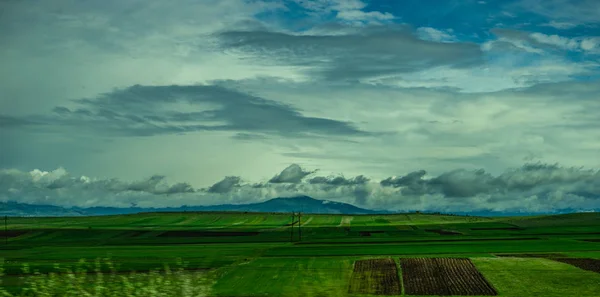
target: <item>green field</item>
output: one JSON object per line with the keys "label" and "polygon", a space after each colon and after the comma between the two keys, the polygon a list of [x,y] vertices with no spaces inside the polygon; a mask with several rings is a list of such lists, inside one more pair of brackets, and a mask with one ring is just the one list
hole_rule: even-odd
{"label": "green field", "polygon": [[[111,216],[46,218],[9,218],[8,232],[0,231],[2,241],[0,256],[4,261],[3,288],[17,295],[35,270],[43,274],[57,271],[56,263],[63,267],[75,267],[82,258],[92,263],[97,258],[109,258],[114,265],[113,274],[135,271],[142,274],[168,265],[175,266],[178,258],[183,259],[187,273],[201,273],[209,284],[207,294],[211,296],[355,296],[347,293],[355,260],[375,258],[393,258],[399,268],[402,258],[469,258],[500,296],[597,296],[600,291],[600,274],[556,261],[551,257],[600,259],[600,213],[588,213],[551,216],[490,218],[423,214],[375,215],[303,215],[301,222],[293,221],[290,214],[246,213],[159,213]],[[105,265],[97,271],[110,275],[111,268]],[[23,264],[28,264],[29,271],[23,271]],[[538,253],[538,257],[520,255]],[[403,279],[400,270],[397,278]]]}

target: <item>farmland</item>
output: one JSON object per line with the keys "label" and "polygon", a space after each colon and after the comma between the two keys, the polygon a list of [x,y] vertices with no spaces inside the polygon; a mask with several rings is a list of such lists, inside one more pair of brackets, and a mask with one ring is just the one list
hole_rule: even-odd
{"label": "farmland", "polygon": [[[600,256],[600,213],[587,213],[551,216],[490,218],[425,214],[369,215],[328,215],[304,214],[300,222],[287,213],[215,213],[149,213],[126,215],[90,217],[9,218],[6,232],[0,231],[1,246],[0,254],[4,261],[3,287],[10,292],[18,293],[26,279],[36,271],[43,274],[57,271],[56,264],[66,268],[81,265],[80,260],[108,259],[114,266],[88,267],[106,274],[132,272],[145,273],[168,265],[174,267],[183,263],[188,273],[201,273],[210,285],[208,296],[350,296],[393,295],[426,296],[596,296],[600,288],[599,260]],[[28,271],[23,271],[23,264],[28,264]]]}
{"label": "farmland", "polygon": [[386,259],[379,259],[357,260],[354,264],[354,269],[350,283],[348,292],[351,294],[362,294],[385,295],[399,295],[401,292],[401,284],[398,275],[396,264],[390,257]]}
{"label": "farmland", "polygon": [[402,267],[404,282],[406,286],[406,293],[409,295],[437,295],[442,296],[470,295],[480,296],[478,295],[494,296],[498,294],[495,290],[485,279],[469,259],[463,258],[406,258],[400,260]]}

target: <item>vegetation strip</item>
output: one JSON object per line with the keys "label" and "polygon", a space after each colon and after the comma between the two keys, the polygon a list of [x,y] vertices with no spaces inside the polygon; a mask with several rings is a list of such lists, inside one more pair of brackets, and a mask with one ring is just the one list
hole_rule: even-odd
{"label": "vegetation strip", "polygon": [[259,234],[259,232],[244,232],[226,231],[220,232],[222,231],[167,231],[162,233],[157,237],[216,237],[239,236],[255,236]]}
{"label": "vegetation strip", "polygon": [[348,242],[344,241],[328,241],[296,242],[293,244],[298,245],[304,245],[321,244],[328,245],[330,244],[335,245],[358,244],[387,244],[410,243],[432,243],[455,242],[470,242],[493,241],[516,241],[537,240],[541,240],[541,238],[533,237],[517,238],[514,237],[510,238],[483,238],[477,239],[473,238],[457,239],[444,239],[422,240],[414,239],[416,240],[389,240],[367,241],[352,241]]}
{"label": "vegetation strip", "polygon": [[566,257],[566,255],[565,254],[557,253],[542,253],[544,254],[536,253],[517,253],[513,254],[495,254],[495,256],[500,257],[507,257],[528,258],[550,258],[550,259],[558,257]]}
{"label": "vegetation strip", "polygon": [[406,295],[427,295],[450,296],[454,295],[475,296],[492,296],[497,295],[496,291],[486,280],[469,259],[465,258],[403,258],[400,260],[403,280]]}
{"label": "vegetation strip", "polygon": [[397,266],[393,259],[388,258],[386,259],[377,259],[359,260],[354,263],[354,268],[349,286],[348,293],[353,294],[390,295],[400,295],[402,291],[401,284],[398,275]]}

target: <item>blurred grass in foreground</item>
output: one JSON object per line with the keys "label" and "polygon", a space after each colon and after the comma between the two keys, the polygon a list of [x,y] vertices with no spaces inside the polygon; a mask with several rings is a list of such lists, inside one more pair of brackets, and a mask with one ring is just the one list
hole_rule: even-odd
{"label": "blurred grass in foreground", "polygon": [[[178,260],[176,269],[172,269],[166,264],[163,270],[156,270],[140,273],[133,272],[119,273],[111,261],[111,259],[96,259],[92,264],[81,259],[76,266],[63,268],[58,264],[54,265],[55,271],[47,274],[31,271],[28,265],[24,264],[22,269],[23,275],[17,278],[19,290],[15,292],[8,291],[2,282],[4,277],[3,261],[0,261],[0,296],[4,297],[31,296],[74,296],[78,297],[141,296],[207,296],[211,285],[204,271],[185,271],[186,264]],[[103,266],[108,267],[109,273],[102,272]]]}

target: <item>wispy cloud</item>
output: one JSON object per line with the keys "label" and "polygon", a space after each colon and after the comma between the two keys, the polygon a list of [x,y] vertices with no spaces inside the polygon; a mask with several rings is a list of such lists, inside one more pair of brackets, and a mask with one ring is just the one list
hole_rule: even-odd
{"label": "wispy cloud", "polygon": [[200,131],[242,131],[275,134],[284,137],[305,137],[312,134],[325,135],[368,136],[369,133],[354,127],[351,123],[322,118],[303,116],[300,111],[289,105],[213,85],[175,86],[143,86],[138,85],[100,95],[96,98],[75,100],[76,107],[72,109],[60,106],[53,109],[53,115],[33,115],[26,117],[3,116],[0,124],[5,128],[25,126],[36,126],[42,130],[44,125],[93,130],[100,133],[127,136],[149,136],[161,134],[173,134]]}
{"label": "wispy cloud", "polygon": [[542,24],[544,26],[552,27],[557,29],[566,30],[574,28],[578,26],[579,25],[567,22],[558,22],[553,20],[548,23]]}
{"label": "wispy cloud", "polygon": [[482,63],[482,53],[478,45],[466,42],[445,43],[434,41],[420,40],[410,29],[400,26],[388,26],[386,27],[369,27],[356,29],[351,33],[319,35],[285,33],[269,31],[226,31],[218,34],[222,47],[258,59],[264,63],[308,67],[307,73],[329,81],[356,80],[394,74],[409,73],[440,66],[448,66],[458,68],[470,67]]}
{"label": "wispy cloud", "polygon": [[351,24],[357,25],[366,24],[375,24],[395,19],[396,18],[391,12],[369,11],[363,11],[367,6],[366,1],[356,0],[293,0],[293,2],[308,10],[310,14],[324,18],[332,14],[334,15],[337,20]]}
{"label": "wispy cloud", "polygon": [[509,5],[517,9],[524,9],[548,18],[557,22],[569,22],[573,24],[596,24],[600,23],[600,4],[594,0],[518,0]]}

